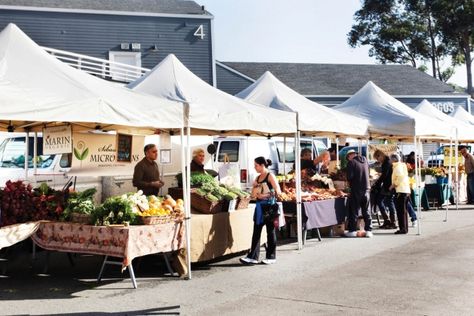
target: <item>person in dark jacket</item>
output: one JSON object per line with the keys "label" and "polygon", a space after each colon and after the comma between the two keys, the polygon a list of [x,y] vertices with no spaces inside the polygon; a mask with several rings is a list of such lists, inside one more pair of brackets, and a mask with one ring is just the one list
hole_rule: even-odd
{"label": "person in dark jacket", "polygon": [[[385,153],[380,150],[376,150],[373,155],[376,160],[381,163],[381,174],[370,190],[377,191],[376,201],[384,221],[383,225],[379,228],[386,229],[396,229],[395,210],[396,212],[393,197],[393,192],[390,191],[392,172],[392,165],[389,157]],[[389,216],[386,214],[388,209]]]}
{"label": "person in dark jacket", "polygon": [[348,231],[346,234],[347,237],[356,237],[357,235],[356,228],[357,230],[357,218],[360,210],[361,210],[365,225],[364,229],[366,233],[366,237],[372,237],[372,221],[369,209],[370,190],[369,173],[369,166],[366,158],[360,155],[354,150],[349,150],[346,156],[348,161],[347,166],[347,178],[351,192],[349,197],[348,222]]}

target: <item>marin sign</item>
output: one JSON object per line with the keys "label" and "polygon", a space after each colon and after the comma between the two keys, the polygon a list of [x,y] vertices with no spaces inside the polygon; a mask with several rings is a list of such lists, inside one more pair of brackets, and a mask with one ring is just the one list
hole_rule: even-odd
{"label": "marin sign", "polygon": [[72,140],[71,125],[65,126],[47,127],[43,129],[43,154],[46,155],[68,153],[72,153]]}

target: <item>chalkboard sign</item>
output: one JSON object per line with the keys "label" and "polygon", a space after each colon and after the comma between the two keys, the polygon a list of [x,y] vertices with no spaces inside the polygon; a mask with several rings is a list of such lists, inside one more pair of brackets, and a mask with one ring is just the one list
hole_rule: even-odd
{"label": "chalkboard sign", "polygon": [[132,136],[130,135],[118,134],[117,136],[118,140],[117,151],[117,161],[120,162],[131,162],[132,156]]}

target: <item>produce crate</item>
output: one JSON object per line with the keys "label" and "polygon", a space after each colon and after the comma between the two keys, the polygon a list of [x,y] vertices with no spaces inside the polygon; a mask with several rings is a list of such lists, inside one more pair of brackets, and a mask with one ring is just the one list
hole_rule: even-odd
{"label": "produce crate", "polygon": [[91,214],[86,214],[73,212],[72,214],[71,212],[71,222],[75,223],[86,224],[90,224],[92,220],[92,218]]}
{"label": "produce crate", "polygon": [[222,212],[224,205],[224,201],[211,202],[205,198],[194,192],[191,192],[191,204],[192,208],[199,212],[207,214],[213,214],[217,213]]}
{"label": "produce crate", "polygon": [[250,196],[243,198],[239,197],[237,201],[236,209],[244,209],[248,208],[251,198]]}
{"label": "produce crate", "polygon": [[169,215],[165,216],[140,216],[140,221],[141,219],[142,224],[147,225],[165,224],[168,223],[175,221],[175,219],[173,216]]}

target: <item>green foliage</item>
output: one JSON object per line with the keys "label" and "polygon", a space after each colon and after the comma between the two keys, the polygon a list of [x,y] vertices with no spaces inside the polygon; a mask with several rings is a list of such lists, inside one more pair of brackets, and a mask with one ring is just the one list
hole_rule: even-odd
{"label": "green foliage", "polygon": [[[434,77],[446,81],[452,74],[452,69],[441,70],[440,63],[449,55],[450,44],[443,40],[445,35],[439,21],[436,17],[436,8],[435,3],[443,1],[437,0],[363,0],[362,8],[355,13],[354,17],[356,21],[348,35],[348,42],[353,48],[362,45],[370,45],[369,55],[375,57],[382,63],[394,63],[405,64],[409,63],[415,68],[419,62],[430,62]],[[426,71],[428,67],[424,66],[421,70]]]}
{"label": "green foliage", "polygon": [[78,193],[76,192],[70,194],[68,199],[66,203],[66,207],[62,215],[62,220],[68,220],[73,212],[76,213],[87,214],[91,214],[95,211],[94,196],[97,191],[94,187]]}
{"label": "green foliage", "polygon": [[132,206],[130,202],[118,196],[119,197],[111,197],[105,200],[103,204],[96,208],[93,214],[93,222],[97,225],[122,224],[126,222],[133,224],[136,222],[136,215],[132,211]]}
{"label": "green foliage", "polygon": [[214,194],[209,193],[207,194],[206,194],[205,198],[211,202],[218,202],[220,199],[213,195]]}
{"label": "green foliage", "polygon": [[238,195],[232,192],[228,192],[228,193],[224,195],[224,199],[229,200],[233,200],[238,198]]}

